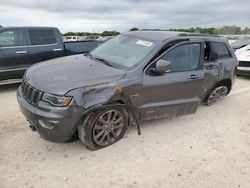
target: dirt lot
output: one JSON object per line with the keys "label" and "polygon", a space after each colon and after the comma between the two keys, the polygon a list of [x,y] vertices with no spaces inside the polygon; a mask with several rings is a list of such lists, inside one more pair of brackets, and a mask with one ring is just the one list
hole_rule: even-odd
{"label": "dirt lot", "polygon": [[0,86],[0,187],[108,187],[184,187],[250,187],[250,79],[244,78],[238,78],[231,94],[222,101],[210,107],[200,106],[196,114],[180,117],[173,120],[161,120],[142,124],[142,136],[137,136],[136,128],[130,128],[127,132],[126,137],[113,146],[94,152],[85,149],[79,141],[63,144],[51,143],[40,138],[37,133],[30,130],[17,105],[15,93],[18,85]]}

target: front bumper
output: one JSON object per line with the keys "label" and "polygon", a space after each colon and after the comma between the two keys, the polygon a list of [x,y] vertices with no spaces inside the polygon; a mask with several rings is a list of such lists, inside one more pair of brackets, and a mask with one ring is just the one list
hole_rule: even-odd
{"label": "front bumper", "polygon": [[250,76],[250,67],[237,67],[236,72],[235,71],[236,75],[249,76]]}
{"label": "front bumper", "polygon": [[239,61],[239,65],[236,69],[236,75],[249,76],[250,76],[250,61]]}
{"label": "front bumper", "polygon": [[36,129],[42,138],[55,142],[59,142],[61,143],[70,140],[77,127],[77,125],[85,109],[81,107],[71,107],[73,106],[65,107],[54,107],[40,100],[37,105],[32,105],[23,97],[22,92],[19,86],[17,93],[17,98],[21,111],[26,118],[31,124],[35,126]]}

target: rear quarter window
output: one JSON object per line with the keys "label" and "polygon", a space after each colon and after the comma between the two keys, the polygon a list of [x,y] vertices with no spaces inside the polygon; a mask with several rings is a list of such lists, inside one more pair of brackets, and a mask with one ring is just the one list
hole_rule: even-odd
{"label": "rear quarter window", "polygon": [[30,40],[31,45],[41,45],[52,44],[57,43],[55,34],[53,30],[45,29],[44,30],[38,29],[30,29],[29,28],[28,33]]}
{"label": "rear quarter window", "polygon": [[231,53],[230,53],[226,44],[222,42],[212,42],[212,46],[215,53],[216,58],[227,58],[232,57]]}

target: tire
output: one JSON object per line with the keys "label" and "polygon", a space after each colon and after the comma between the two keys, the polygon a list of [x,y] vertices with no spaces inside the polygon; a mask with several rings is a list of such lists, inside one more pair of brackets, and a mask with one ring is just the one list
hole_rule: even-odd
{"label": "tire", "polygon": [[228,86],[221,84],[222,85],[217,85],[211,90],[209,94],[206,98],[205,102],[207,106],[210,106],[217,102],[221,100],[227,95],[228,95],[230,91],[228,87]]}
{"label": "tire", "polygon": [[83,144],[84,145],[89,149],[92,150],[97,150],[111,145],[115,143],[121,139],[124,135],[127,129],[128,123],[128,114],[125,109],[118,107],[114,107],[116,108],[108,108],[103,110],[99,110],[94,112],[89,113],[84,119],[82,124],[78,126],[78,132],[79,138]]}

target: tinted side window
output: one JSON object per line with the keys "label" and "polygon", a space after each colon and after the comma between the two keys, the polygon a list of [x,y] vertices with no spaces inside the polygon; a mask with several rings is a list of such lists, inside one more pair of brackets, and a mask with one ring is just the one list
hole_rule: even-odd
{"label": "tinted side window", "polygon": [[24,41],[23,37],[22,30],[7,30],[9,31],[4,31],[0,33],[0,47],[5,47],[18,46],[22,46],[23,44],[23,39]]}
{"label": "tinted side window", "polygon": [[29,28],[28,33],[30,39],[31,45],[37,45],[52,44],[57,42],[56,39],[56,38],[55,34],[53,30],[49,30],[43,29],[44,30],[38,29],[30,29]]}
{"label": "tinted side window", "polygon": [[226,45],[227,44],[225,44],[221,42],[212,42],[213,49],[216,54],[216,58],[226,58],[231,57],[231,55]]}
{"label": "tinted side window", "polygon": [[199,61],[200,57],[200,51],[201,45],[196,43],[192,43],[194,44],[185,44],[177,47],[171,50],[160,59],[165,60],[172,62],[171,63],[171,70],[174,72],[179,71],[183,71],[194,70],[198,68]]}

